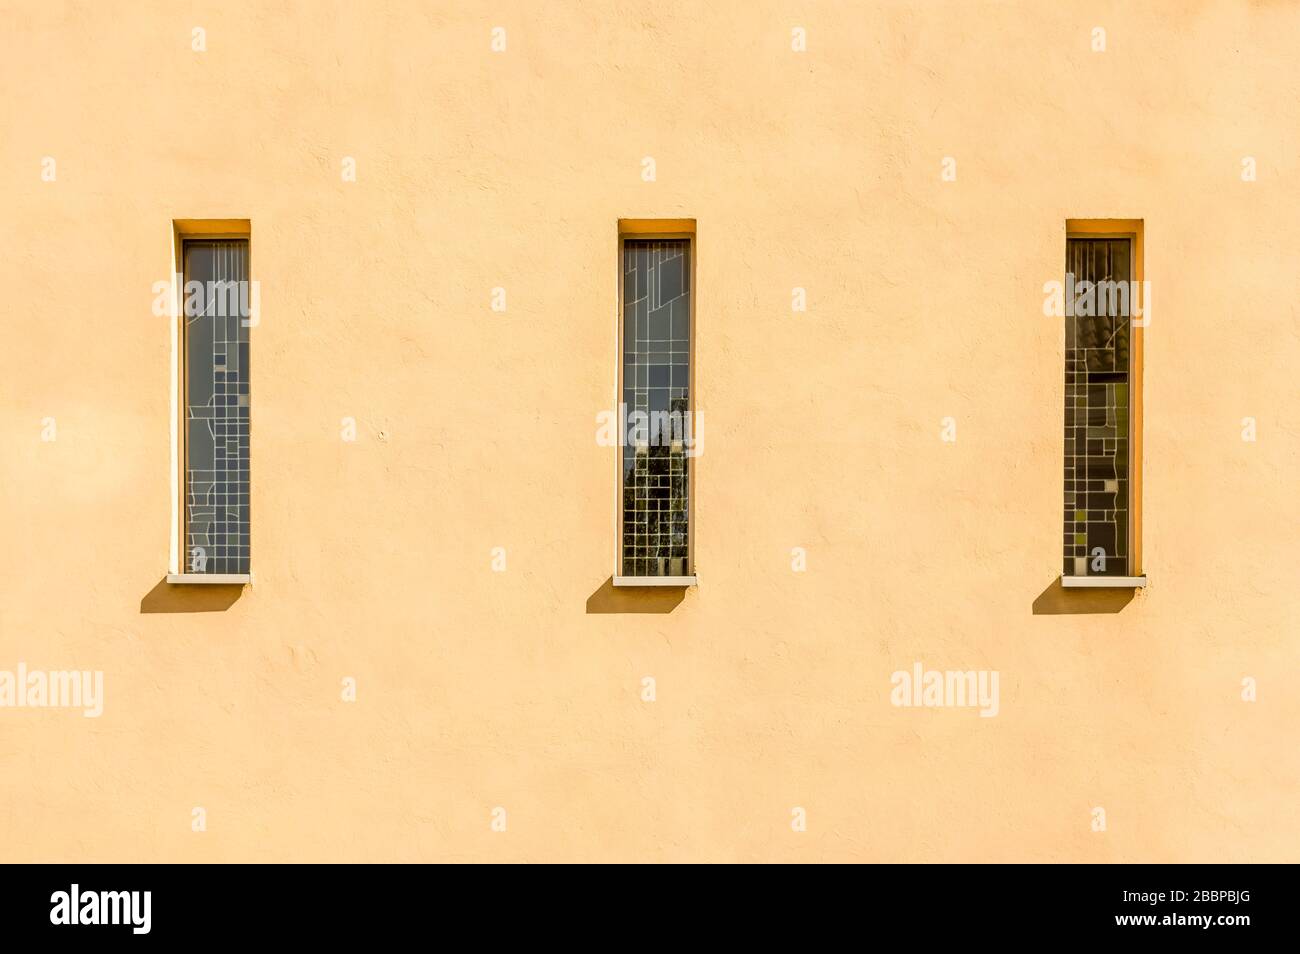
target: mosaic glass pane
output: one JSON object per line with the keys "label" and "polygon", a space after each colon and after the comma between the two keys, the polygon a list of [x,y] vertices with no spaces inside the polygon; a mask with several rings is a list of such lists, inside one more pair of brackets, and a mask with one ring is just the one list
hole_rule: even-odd
{"label": "mosaic glass pane", "polygon": [[626,240],[623,255],[623,400],[629,420],[622,451],[622,574],[629,576],[683,576],[689,574],[688,523],[689,459],[686,452],[689,434],[690,308],[691,280],[689,240]]}
{"label": "mosaic glass pane", "polygon": [[185,372],[186,458],[185,571],[190,573],[243,574],[249,573],[249,327],[248,246],[245,240],[186,241],[184,248],[185,296]]}
{"label": "mosaic glass pane", "polygon": [[1070,576],[1123,576],[1129,573],[1129,412],[1131,251],[1129,239],[1067,239],[1066,312],[1063,573]]}

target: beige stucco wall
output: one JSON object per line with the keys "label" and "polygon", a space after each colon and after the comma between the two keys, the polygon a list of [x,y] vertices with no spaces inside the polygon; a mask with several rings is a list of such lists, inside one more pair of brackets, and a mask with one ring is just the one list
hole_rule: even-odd
{"label": "beige stucco wall", "polygon": [[[5,288],[0,374],[0,667],[103,670],[104,714],[0,708],[0,857],[4,860],[469,860],[1294,861],[1300,853],[1297,661],[1300,78],[1300,8],[1285,2],[985,3],[460,4],[101,3],[6,3],[0,64],[0,283]],[[1042,315],[1043,283],[1060,277],[1067,217],[1142,218],[1155,308],[1146,334],[1144,544],[1149,587],[1130,601],[1046,593],[1060,571],[1062,325]],[[253,336],[253,585],[231,602],[207,590],[168,590],[170,330],[151,313],[152,283],[168,276],[173,218],[248,217],[263,317]],[[613,593],[614,450],[596,445],[596,413],[614,403],[617,218],[692,217],[698,221],[697,403],[707,422],[695,513],[698,585],[680,600]],[[914,665],[1000,672],[1000,714],[892,707],[890,674]],[[808,313],[791,314],[793,286],[807,288]],[[791,572],[791,548],[806,548],[807,572]],[[494,286],[507,289],[507,312],[489,310]],[[807,30],[807,52],[791,52],[791,28]],[[1258,679],[1258,702],[1242,701],[1242,678]],[[357,182],[341,181],[342,157],[356,157]],[[360,423],[355,444],[339,439],[346,416]],[[657,701],[641,702],[642,677],[656,678]],[[943,157],[957,159],[957,181],[940,181]],[[492,27],[506,27],[507,50],[490,50]],[[1089,49],[1094,26],[1108,31],[1104,54]],[[1244,156],[1256,157],[1258,181],[1241,181]]]}

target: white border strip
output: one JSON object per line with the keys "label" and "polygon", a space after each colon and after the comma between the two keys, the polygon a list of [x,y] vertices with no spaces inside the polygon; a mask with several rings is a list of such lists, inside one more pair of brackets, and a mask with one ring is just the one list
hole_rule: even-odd
{"label": "white border strip", "polygon": [[195,574],[191,573],[177,574],[169,573],[166,578],[167,584],[220,584],[231,585],[252,584],[252,574]]}
{"label": "white border strip", "polygon": [[616,575],[613,579],[613,587],[692,587],[698,584],[697,576],[665,576],[655,577],[621,576]]}
{"label": "white border strip", "polygon": [[1065,588],[1141,588],[1147,586],[1147,576],[1096,576],[1086,577],[1061,575],[1061,585]]}
{"label": "white border strip", "polygon": [[[180,573],[180,557],[179,546],[181,522],[181,502],[179,490],[180,470],[180,340],[180,310],[178,306],[180,288],[173,288],[170,307],[170,433],[169,482],[171,503],[169,555],[168,569],[169,577]],[[176,253],[177,240],[175,223],[169,220],[171,247],[169,258],[171,265],[168,282],[174,285],[177,268]]]}

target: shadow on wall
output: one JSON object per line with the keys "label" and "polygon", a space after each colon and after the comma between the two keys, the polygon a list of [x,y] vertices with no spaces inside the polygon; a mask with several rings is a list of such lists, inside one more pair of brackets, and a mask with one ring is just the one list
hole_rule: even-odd
{"label": "shadow on wall", "polygon": [[1064,588],[1058,576],[1032,603],[1032,615],[1066,615],[1111,614],[1118,613],[1133,600],[1136,591],[1131,588],[1110,589],[1106,588]]}
{"label": "shadow on wall", "polygon": [[141,599],[140,610],[141,614],[158,613],[192,613],[225,611],[242,596],[244,585],[205,584],[201,585],[169,584],[165,576]]}
{"label": "shadow on wall", "polygon": [[684,600],[685,588],[677,587],[614,588],[612,575],[586,600],[586,614],[664,614],[669,613]]}

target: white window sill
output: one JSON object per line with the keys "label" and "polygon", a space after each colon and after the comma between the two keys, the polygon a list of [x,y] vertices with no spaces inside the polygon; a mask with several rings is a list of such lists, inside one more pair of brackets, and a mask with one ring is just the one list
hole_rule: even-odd
{"label": "white window sill", "polygon": [[252,583],[252,574],[221,574],[191,573],[173,574],[169,573],[166,578],[167,584],[179,584],[186,585],[195,584],[218,585],[240,585]]}
{"label": "white window sill", "polygon": [[655,577],[619,576],[615,575],[613,579],[613,587],[676,587],[681,588],[697,586],[697,577],[693,575],[687,576],[661,576]]}
{"label": "white window sill", "polygon": [[1126,589],[1141,588],[1147,585],[1147,576],[1072,576],[1062,575],[1061,584],[1063,588],[1103,588]]}

